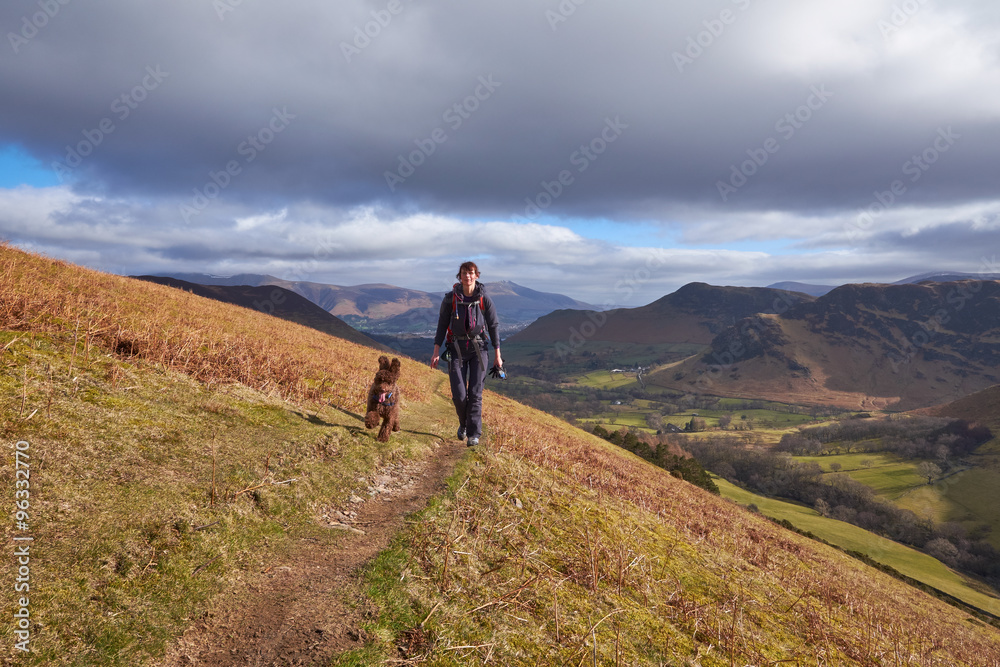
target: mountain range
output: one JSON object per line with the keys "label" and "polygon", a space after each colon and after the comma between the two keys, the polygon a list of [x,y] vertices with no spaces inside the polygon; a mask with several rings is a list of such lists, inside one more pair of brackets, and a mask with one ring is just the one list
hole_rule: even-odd
{"label": "mountain range", "polygon": [[[899,285],[906,284],[914,284],[922,282],[951,282],[959,280],[995,280],[1000,279],[1000,273],[975,273],[977,274],[958,272],[926,272],[897,281],[893,284]],[[767,286],[772,288],[802,292],[814,296],[821,296],[836,288],[836,286],[811,284],[793,281],[783,281]]]}
{"label": "mountain range", "polygon": [[665,366],[648,375],[645,383],[676,391],[838,406],[856,409],[912,409],[951,401],[1000,382],[1000,282],[991,280],[965,280],[953,282],[843,285],[817,298],[803,293],[764,288],[715,287],[695,282],[647,306],[603,312],[559,311],[542,318],[509,339],[514,347],[547,345],[562,356],[635,342],[663,346],[689,344],[687,358]]}
{"label": "mountain range", "polygon": [[[351,286],[343,286],[305,281],[290,281],[264,274],[240,274],[224,277],[193,273],[175,273],[162,276],[202,285],[223,286],[256,286],[273,285],[292,291],[356,328],[370,333],[409,334],[434,335],[441,300],[449,288],[434,293],[382,284],[366,284]],[[558,294],[537,291],[509,281],[484,283],[485,289],[503,315],[501,326],[506,331],[516,331],[538,318],[557,309],[595,309],[592,305]]]}
{"label": "mountain range", "polygon": [[[645,377],[649,385],[675,391],[841,406],[847,408],[908,410],[952,401],[1000,382],[1000,281],[964,279],[949,281],[953,274],[922,274],[891,284],[847,284],[814,296],[821,286],[792,283],[777,283],[802,288],[796,291],[771,287],[736,287],[691,283],[647,305],[601,311],[566,296],[535,291],[507,281],[486,284],[507,324],[504,347],[507,360],[526,367],[536,362],[524,350],[548,349],[562,360],[576,352],[601,350],[609,363],[629,345],[661,350],[656,370]],[[384,335],[423,336],[433,333],[440,301],[437,294],[378,284],[347,287],[306,282],[292,282],[256,273],[224,278],[185,273],[186,278],[145,277],[230,303],[269,308],[276,315],[315,327],[347,340],[380,347],[372,337],[407,352]],[[430,348],[421,342],[414,349]]]}
{"label": "mountain range", "polygon": [[713,340],[709,351],[674,368],[659,372],[652,382],[676,388],[697,387],[710,393],[740,396],[754,395],[778,400],[811,402],[860,408],[911,409],[950,401],[1000,382],[1000,281],[966,281],[893,285],[871,284],[842,286],[813,301],[797,304],[781,314],[747,317]]}

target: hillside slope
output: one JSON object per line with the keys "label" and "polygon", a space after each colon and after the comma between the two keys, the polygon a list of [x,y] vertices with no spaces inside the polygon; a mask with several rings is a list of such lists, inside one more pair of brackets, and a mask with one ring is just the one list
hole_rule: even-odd
{"label": "hillside slope", "polygon": [[135,276],[139,279],[172,287],[215,300],[257,310],[289,321],[304,325],[357,344],[389,351],[386,347],[360,332],[314,303],[294,292],[276,285],[251,286],[247,285],[203,285],[168,277],[146,276]]}
{"label": "hillside slope", "polygon": [[[184,631],[216,621],[218,611],[255,597],[261,577],[274,576],[300,545],[335,559],[346,543],[333,521],[349,521],[354,496],[378,494],[379,470],[436,455],[454,426],[443,374],[403,360],[404,429],[383,445],[361,423],[365,392],[379,353],[276,318],[149,283],[100,274],[0,246],[0,336],[4,438],[11,444],[1,473],[9,504],[15,490],[15,442],[27,442],[31,502],[24,528],[7,521],[3,538],[32,536],[30,611],[31,655],[23,656],[7,643],[0,657],[21,664],[153,665],[175,650]],[[405,661],[442,665],[633,664],[839,664],[1000,665],[1000,631],[829,548],[795,535],[547,415],[488,393],[485,440],[452,480],[451,491],[432,502],[366,571],[367,588],[313,589],[309,595],[356,610],[339,626],[336,613],[321,628],[286,626],[316,643],[270,661],[329,664],[330,636],[340,631],[357,645],[331,664],[376,664]],[[2,587],[3,608],[15,609],[13,585]],[[18,622],[8,614],[0,632],[12,638]],[[220,654],[214,664],[249,664]]]}
{"label": "hillside slope", "polygon": [[851,409],[889,408],[903,411],[956,399],[1000,381],[1000,281],[964,281],[960,282],[893,285],[844,285],[813,301],[799,303],[783,313],[746,318],[712,340],[711,347],[704,355],[648,379],[651,383],[686,391],[794,402],[835,405]]}

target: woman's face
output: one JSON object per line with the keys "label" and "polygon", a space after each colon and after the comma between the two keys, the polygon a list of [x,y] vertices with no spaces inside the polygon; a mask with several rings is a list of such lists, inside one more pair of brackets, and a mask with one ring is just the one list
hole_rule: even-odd
{"label": "woman's face", "polygon": [[468,269],[460,271],[460,280],[463,288],[473,288],[479,275],[474,270]]}

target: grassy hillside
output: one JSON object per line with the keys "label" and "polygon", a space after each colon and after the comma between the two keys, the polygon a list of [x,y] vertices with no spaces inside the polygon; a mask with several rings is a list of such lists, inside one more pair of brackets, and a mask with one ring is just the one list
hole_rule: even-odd
{"label": "grassy hillside", "polygon": [[168,277],[146,276],[136,276],[140,279],[177,288],[205,297],[261,311],[289,321],[304,325],[346,340],[370,347],[380,347],[380,344],[307,299],[292,291],[276,285],[203,285]]}
{"label": "grassy hillside", "polygon": [[[362,480],[391,461],[422,455],[437,441],[435,416],[447,410],[446,400],[434,393],[439,374],[409,373],[411,362],[404,363],[402,386],[409,407],[404,434],[383,445],[374,441],[361,422],[365,394],[380,353],[249,309],[221,304],[168,287],[92,272],[4,248],[0,250],[0,389],[4,446],[0,480],[9,518],[2,528],[6,544],[30,547],[28,591],[14,591],[17,564],[10,546],[3,576],[0,660],[14,660],[14,603],[24,594],[29,600],[32,659],[18,664],[138,665],[161,655],[174,636],[202,615],[213,598],[233,589],[251,572],[260,572],[297,540],[309,539],[335,546],[337,537],[322,517],[333,506],[343,506]],[[13,513],[16,490],[28,492],[27,520],[18,527]],[[28,443],[21,470],[16,471],[15,444]]]}
{"label": "grassy hillside", "polygon": [[848,523],[821,516],[814,509],[798,504],[765,497],[751,493],[720,478],[716,480],[723,496],[744,505],[754,504],[762,514],[779,521],[788,521],[798,529],[822,536],[824,540],[847,551],[865,554],[877,562],[891,567],[902,574],[929,585],[978,609],[1000,616],[1000,599],[989,593],[989,589],[976,582],[953,571],[934,558],[917,550],[871,533]]}
{"label": "grassy hillside", "polygon": [[426,656],[435,665],[482,664],[693,664],[708,665],[797,663],[802,664],[1000,664],[1000,636],[997,631],[840,553],[782,529],[736,505],[673,478],[605,443],[507,400],[491,397],[491,444],[454,496],[426,511],[408,538],[410,558],[379,577],[403,581],[387,599],[409,601],[411,636],[423,638],[402,657]]}
{"label": "grassy hillside", "polygon": [[[246,582],[303,539],[336,553],[342,536],[324,518],[388,464],[428,455],[454,428],[444,375],[404,359],[404,430],[382,445],[361,424],[364,396],[379,353],[270,316],[150,284],[86,270],[0,247],[0,390],[5,451],[0,477],[9,517],[2,531],[7,544],[30,535],[30,655],[22,656],[13,648],[16,562],[9,547],[3,579],[0,659],[22,665],[154,665],[186,628],[205,621],[214,604],[246,589]],[[1000,665],[1000,632],[908,586],[679,480],[558,420],[493,394],[487,395],[486,441],[454,476],[450,492],[432,502],[367,570],[367,602],[367,621],[365,647],[333,659],[333,665],[425,662],[434,665],[639,664],[839,664]],[[23,528],[14,519],[18,442],[29,443],[30,497]]]}

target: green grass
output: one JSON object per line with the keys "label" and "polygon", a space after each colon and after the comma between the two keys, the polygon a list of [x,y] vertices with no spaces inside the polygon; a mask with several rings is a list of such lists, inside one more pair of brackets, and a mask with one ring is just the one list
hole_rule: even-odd
{"label": "green grass", "polygon": [[611,373],[610,370],[599,370],[583,374],[572,378],[573,382],[582,386],[609,390],[614,389],[635,387],[639,386],[634,373]]}
{"label": "green grass", "polygon": [[950,521],[959,522],[971,530],[984,524],[992,528],[987,539],[994,546],[1000,549],[1000,505],[997,501],[997,491],[1000,487],[1000,471],[994,469],[977,467],[963,471],[930,485],[923,484],[900,497],[896,502],[901,507],[912,510],[919,516],[928,518],[941,523]]}
{"label": "green grass", "polygon": [[798,529],[809,532],[846,551],[857,551],[906,575],[962,600],[967,604],[1000,616],[1000,599],[982,592],[979,585],[951,570],[934,558],[916,550],[873,534],[850,524],[821,516],[815,510],[797,504],[760,496],[742,489],[723,479],[715,479],[723,496],[742,505],[755,505],[763,515],[778,520],[787,520]]}

